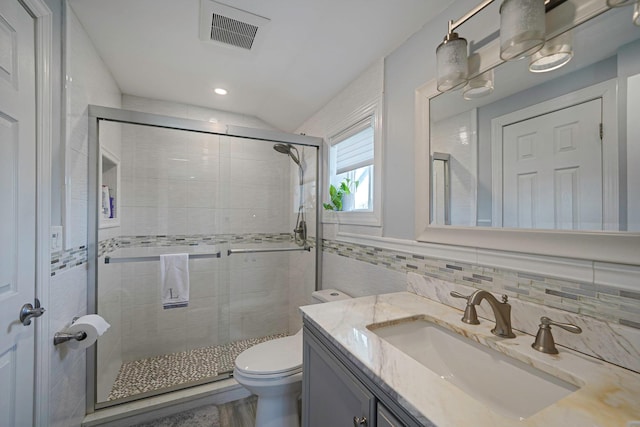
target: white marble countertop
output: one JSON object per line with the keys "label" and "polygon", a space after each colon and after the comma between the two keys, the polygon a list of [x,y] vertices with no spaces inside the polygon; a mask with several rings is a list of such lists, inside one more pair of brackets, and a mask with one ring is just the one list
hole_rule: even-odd
{"label": "white marble countertop", "polygon": [[[538,352],[531,347],[534,337],[515,330],[516,339],[506,339],[494,336],[490,331],[496,325],[490,321],[481,321],[481,325],[467,325],[461,321],[462,311],[407,292],[401,292],[301,307],[305,321],[314,325],[369,377],[397,400],[400,405],[426,425],[435,425],[439,427],[478,426],[499,426],[636,427],[635,420],[640,427],[640,374],[619,367],[559,346],[559,354],[551,355]],[[422,316],[428,320],[579,387],[577,391],[523,420],[509,418],[492,410],[368,330],[367,325],[407,318],[413,316]]]}

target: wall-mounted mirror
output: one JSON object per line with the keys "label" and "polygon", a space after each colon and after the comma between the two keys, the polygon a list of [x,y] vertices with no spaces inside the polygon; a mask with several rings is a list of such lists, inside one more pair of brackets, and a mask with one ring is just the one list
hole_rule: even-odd
{"label": "wall-mounted mirror", "polygon": [[[495,227],[517,229],[602,231],[640,231],[640,117],[640,27],[633,25],[631,8],[611,9],[546,43],[545,47],[573,55],[566,65],[549,72],[531,72],[532,58],[504,63],[493,69],[488,94],[468,100],[463,97],[464,90],[451,91],[429,99],[429,117],[431,180],[430,224],[470,227]],[[448,189],[434,174],[444,173],[443,156],[447,156]]]}

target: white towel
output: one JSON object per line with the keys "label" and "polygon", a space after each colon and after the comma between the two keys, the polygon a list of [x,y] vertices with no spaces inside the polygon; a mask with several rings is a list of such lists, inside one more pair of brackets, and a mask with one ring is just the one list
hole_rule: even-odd
{"label": "white towel", "polygon": [[189,255],[185,253],[183,254],[169,254],[160,256],[160,274],[162,290],[162,303],[164,309],[187,307],[189,300],[189,274],[188,265]]}

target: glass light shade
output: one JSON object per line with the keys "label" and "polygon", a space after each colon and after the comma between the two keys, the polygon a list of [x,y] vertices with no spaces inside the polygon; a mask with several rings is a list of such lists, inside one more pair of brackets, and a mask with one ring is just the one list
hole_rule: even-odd
{"label": "glass light shade", "polygon": [[467,82],[468,74],[467,51],[467,43],[466,39],[458,37],[457,33],[449,33],[438,47],[436,51],[437,65],[437,89],[441,92],[445,92],[459,87],[463,85]]}
{"label": "glass light shade", "polygon": [[640,26],[640,0],[638,0],[635,5],[634,8],[633,17],[633,21],[634,25],[639,26]]}
{"label": "glass light shade", "polygon": [[570,33],[565,33],[549,41],[537,52],[532,55],[529,66],[529,71],[536,73],[541,73],[555,70],[567,64],[573,58],[573,53]]}
{"label": "glass light shade", "polygon": [[634,0],[607,0],[607,6],[612,7],[620,7],[630,5],[632,4]]}
{"label": "glass light shade", "polygon": [[541,48],[545,42],[546,24],[544,0],[504,0],[500,8],[501,19],[500,28],[500,57],[505,60],[517,60],[533,54]]}
{"label": "glass light shade", "polygon": [[471,100],[480,98],[488,95],[492,93],[494,89],[494,77],[493,68],[469,80],[463,91],[463,98],[466,100]]}

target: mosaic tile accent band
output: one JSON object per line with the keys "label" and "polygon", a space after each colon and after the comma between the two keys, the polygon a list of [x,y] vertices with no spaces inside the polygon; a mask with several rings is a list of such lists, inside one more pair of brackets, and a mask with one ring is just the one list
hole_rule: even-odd
{"label": "mosaic tile accent band", "polygon": [[87,263],[88,255],[86,246],[82,246],[61,252],[56,253],[51,255],[51,262],[50,273],[51,277],[73,268]]}
{"label": "mosaic tile accent band", "polygon": [[339,242],[334,240],[323,240],[323,251],[374,265],[385,267],[391,270],[405,273],[410,272],[500,294],[507,294],[509,297],[600,319],[606,321],[640,329],[640,293],[607,286],[550,277],[479,265],[437,259],[409,253],[356,244]]}
{"label": "mosaic tile accent band", "polygon": [[[252,233],[239,235],[230,234],[202,235],[169,235],[147,236],[123,236],[100,241],[98,245],[98,257],[102,256],[119,248],[142,247],[186,246],[245,243],[259,244],[264,243],[280,243],[294,240],[291,233]],[[86,245],[53,254],[51,260],[51,277],[62,272],[87,263],[88,259],[88,253]],[[315,239],[311,237],[307,241],[310,247],[315,247]]]}
{"label": "mosaic tile accent band", "polygon": [[[280,243],[292,241],[293,237],[291,233],[251,233],[247,234],[221,234],[205,235],[201,234],[193,235],[161,235],[139,236],[122,236],[101,241],[98,248],[98,257],[120,248],[145,247],[195,246],[202,245],[232,244],[245,243],[259,244],[264,243]],[[313,247],[316,239],[308,238],[309,245]]]}

